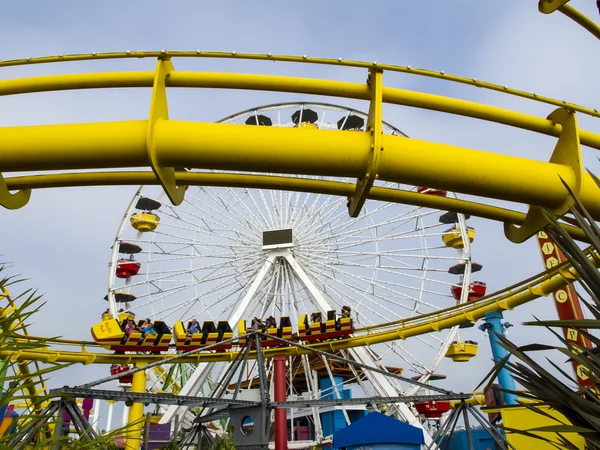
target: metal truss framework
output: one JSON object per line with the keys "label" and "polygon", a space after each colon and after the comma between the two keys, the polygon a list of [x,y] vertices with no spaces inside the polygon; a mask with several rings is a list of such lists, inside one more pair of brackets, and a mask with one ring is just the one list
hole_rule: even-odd
{"label": "metal truss framework", "polygon": [[62,448],[60,439],[63,435],[62,428],[64,417],[64,412],[68,413],[77,433],[82,437],[84,441],[93,441],[98,438],[97,433],[85,418],[74,400],[69,398],[61,398],[63,399],[52,401],[36,418],[36,420],[30,420],[26,426],[13,436],[9,443],[9,448],[16,450],[21,450],[28,447],[34,440],[36,435],[45,427],[49,420],[57,413],[57,419],[54,427],[55,429],[53,449]]}
{"label": "metal truss framework", "polygon": [[489,423],[481,412],[474,406],[468,403],[463,400],[455,406],[443,424],[433,436],[432,441],[426,448],[430,450],[438,448],[438,446],[447,445],[452,438],[459,419],[462,416],[467,439],[467,449],[472,450],[475,448],[473,442],[469,420],[469,413],[483,429],[487,431],[494,441],[496,446],[495,448],[499,450],[517,450],[497,428]]}
{"label": "metal truss framework", "polygon": [[[66,386],[61,388],[51,389],[49,395],[53,397],[68,398],[88,398],[119,401],[130,403],[138,403],[162,405],[172,405],[207,408],[209,409],[227,406],[238,407],[259,406],[261,402],[223,398],[184,396],[172,394],[130,392],[79,388],[73,388]],[[364,405],[368,406],[401,402],[408,403],[427,401],[460,400],[471,398],[471,394],[455,393],[448,394],[383,397],[379,396],[345,399],[305,400],[278,402],[269,401],[266,405],[270,408],[280,408],[291,409],[318,406]]]}
{"label": "metal truss framework", "polygon": [[[171,394],[153,394],[145,392],[146,384],[145,372],[156,364],[143,365],[139,364],[132,370],[88,383],[82,387],[67,387],[51,390],[50,395],[63,398],[86,397],[98,399],[122,401],[131,406],[128,422],[131,428],[127,441],[127,446],[135,448],[141,441],[141,419],[143,415],[143,404],[172,405],[203,408],[205,413],[198,416],[194,423],[200,424],[208,418],[222,417],[231,414],[237,414],[236,409],[245,409],[259,411],[262,419],[257,422],[258,427],[266,427],[260,434],[268,442],[268,428],[270,424],[268,418],[272,409],[287,409],[322,406],[342,406],[352,404],[372,406],[386,404],[392,408],[404,405],[398,411],[402,417],[413,416],[406,404],[417,401],[462,400],[470,398],[470,394],[456,393],[410,379],[349,359],[317,350],[258,331],[258,325],[254,325],[254,331],[248,335],[246,347],[240,349],[234,361],[230,366],[211,397],[180,396]],[[338,398],[295,401],[271,401],[269,391],[263,352],[260,344],[262,338],[270,340],[274,339],[286,344],[302,348],[311,353],[317,354],[326,359],[333,359],[387,377],[404,381],[431,390],[442,392],[436,395],[395,396],[391,395],[344,399],[336,392]],[[243,373],[243,363],[248,362],[249,350],[252,346],[256,346],[256,355],[259,380],[260,401],[237,400],[237,396],[240,390],[239,381]],[[91,389],[87,387],[100,384],[119,376],[133,373],[134,377],[131,392],[112,391]],[[226,389],[239,369],[240,375],[232,398],[226,398]],[[170,357],[171,362],[175,362],[181,355]],[[431,438],[425,433],[427,443],[431,443]]]}

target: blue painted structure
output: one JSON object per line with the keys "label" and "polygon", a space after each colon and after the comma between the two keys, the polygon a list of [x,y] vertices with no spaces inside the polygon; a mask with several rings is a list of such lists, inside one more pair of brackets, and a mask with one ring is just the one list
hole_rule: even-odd
{"label": "blue painted structure", "polygon": [[[505,336],[505,329],[512,325],[509,323],[502,323],[503,316],[502,312],[497,311],[489,313],[484,316],[485,323],[478,327],[483,331],[487,331],[488,333],[494,361],[499,361],[509,354],[500,344],[500,340],[497,335]],[[498,373],[498,381],[502,389],[516,391],[516,384],[510,372],[505,367]],[[506,405],[514,405],[518,404],[516,395],[504,392],[503,396]]]}
{"label": "blue painted structure", "polygon": [[333,438],[333,449],[356,450],[365,450],[369,449],[378,450],[419,450],[424,442],[423,430],[377,412],[372,412],[354,423],[334,433]]}
{"label": "blue painted structure", "polygon": [[[471,429],[471,433],[474,450],[494,450],[496,449],[494,440],[488,432],[484,429]],[[469,448],[465,429],[454,432],[451,441],[441,446],[442,450],[468,450]],[[501,433],[504,433],[500,430]]]}
{"label": "blue painted structure", "polygon": [[[347,424],[342,410],[333,410],[324,413],[320,413],[321,423],[324,436],[333,435],[336,431],[346,427]],[[325,392],[321,396],[322,399],[337,399],[338,397],[333,387],[334,385],[329,377],[324,377],[319,380],[319,387],[321,392]],[[343,377],[333,377],[336,387],[342,399],[348,399],[352,398],[352,393],[350,389],[344,389],[343,381]],[[351,423],[353,423],[366,415],[368,411],[362,410],[346,410]]]}

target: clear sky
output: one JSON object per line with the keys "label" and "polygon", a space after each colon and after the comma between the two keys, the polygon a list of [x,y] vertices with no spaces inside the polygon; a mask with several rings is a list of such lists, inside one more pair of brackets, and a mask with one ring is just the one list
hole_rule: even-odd
{"label": "clear sky", "polygon": [[[448,3],[437,0],[360,2],[356,1],[253,2],[237,1],[122,1],[84,2],[71,0],[59,2],[6,2],[2,8],[3,18],[1,60],[34,56],[130,50],[211,50],[319,56],[403,64],[467,76],[582,104],[594,108],[600,105],[597,83],[600,61],[596,57],[600,42],[560,13],[545,16],[538,12],[536,0],[511,0],[500,2],[456,0]],[[32,327],[32,333],[89,339],[89,329],[105,306],[108,258],[117,227],[136,188],[128,187],[49,190],[33,192],[30,204],[18,211],[0,210],[1,237],[0,254],[45,295],[46,307]],[[146,119],[150,97],[150,90],[77,91],[0,97],[0,126],[9,126]],[[483,122],[397,106],[384,108],[385,119],[414,138],[548,161],[557,139]],[[472,258],[485,266],[479,277],[495,290],[538,272],[542,267],[535,241],[516,246],[503,238],[502,225],[474,218],[469,223],[477,229]],[[271,93],[185,90],[169,93],[171,117],[197,121],[213,121],[245,109],[269,103],[298,100],[328,101],[322,98]],[[363,82],[367,73],[357,69],[287,65],[283,63],[237,62],[218,60],[175,60],[175,70],[287,74]],[[386,85],[468,99],[546,117],[555,108],[471,87],[405,75],[385,76]],[[153,70],[154,60],[123,60],[34,66],[0,69],[0,79],[40,75],[97,71]],[[441,370],[451,375],[446,386],[469,392],[489,369],[489,351],[485,343],[474,363],[458,367],[445,362]],[[544,298],[506,314],[506,318],[516,325],[535,314],[539,317],[555,317],[551,298]],[[75,367],[51,380],[51,385],[78,384],[109,372],[103,369]],[[546,334],[513,327],[510,337],[521,343],[548,339]],[[595,19],[599,16],[593,1],[573,0],[571,4]],[[600,173],[595,152],[584,148],[584,165]],[[581,117],[580,127],[598,132],[598,121]],[[366,102],[335,101],[341,104],[367,110]],[[474,327],[468,336],[484,344],[485,336]]]}

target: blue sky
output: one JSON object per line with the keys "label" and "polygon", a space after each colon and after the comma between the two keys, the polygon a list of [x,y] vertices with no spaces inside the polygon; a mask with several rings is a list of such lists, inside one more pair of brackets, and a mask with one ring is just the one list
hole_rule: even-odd
{"label": "blue sky", "polygon": [[[501,2],[424,0],[420,1],[341,2],[308,0],[303,2],[186,1],[14,2],[3,4],[0,59],[91,52],[162,49],[231,51],[319,56],[403,64],[473,77],[594,107],[600,105],[596,81],[600,64],[596,56],[599,44],[591,35],[559,13],[545,16],[537,12],[537,0],[513,0]],[[0,254],[45,294],[45,313],[32,328],[32,332],[85,339],[103,308],[110,248],[118,225],[135,189],[131,187],[100,188],[35,191],[29,205],[18,211],[0,210],[3,235]],[[31,94],[0,98],[0,126],[145,119],[150,97],[150,90],[121,90]],[[385,119],[415,138],[548,161],[556,139],[482,122],[404,107],[385,107]],[[473,249],[474,259],[485,265],[480,277],[495,290],[541,270],[541,260],[534,242],[512,245],[503,237],[501,224],[471,219],[478,232]],[[210,122],[251,107],[281,101],[327,99],[271,93],[184,90],[169,93],[172,118]],[[362,70],[274,63],[212,60],[174,60],[176,70],[289,74],[339,80],[364,81],[367,74]],[[475,88],[411,76],[385,74],[386,85],[468,99],[546,117],[554,108]],[[0,79],[50,74],[96,71],[154,70],[154,60],[133,60],[47,65],[0,69]],[[470,390],[489,369],[489,351],[484,343],[477,360],[466,369],[448,366],[442,368],[453,376],[445,383],[456,390]],[[505,315],[514,324],[530,319],[533,312],[540,317],[554,317],[553,301],[547,297]],[[75,384],[98,377],[98,370],[74,366],[67,374],[58,375],[51,384]],[[548,337],[516,326],[510,336],[521,343]],[[598,14],[594,2],[573,0],[570,4],[595,18]],[[595,152],[584,148],[584,164],[599,172]],[[580,118],[581,127],[598,132],[598,120]],[[368,110],[366,102],[333,102]],[[473,338],[485,343],[483,334],[473,330]]]}

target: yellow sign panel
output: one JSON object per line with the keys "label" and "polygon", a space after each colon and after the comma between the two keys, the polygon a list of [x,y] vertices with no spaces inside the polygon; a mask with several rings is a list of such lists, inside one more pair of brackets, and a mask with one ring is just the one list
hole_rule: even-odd
{"label": "yellow sign panel", "polygon": [[[561,425],[565,423],[569,423],[565,417],[556,411],[546,406],[539,405],[538,408],[554,418],[554,420],[547,416],[539,414],[524,407],[519,407],[501,408],[502,419],[504,427],[527,431],[531,429],[540,427]],[[558,444],[560,448],[565,448],[560,443],[560,438],[556,433],[544,432],[535,432],[531,433],[547,439],[551,442],[545,442],[535,438],[513,433],[507,433],[507,440],[517,449],[556,450],[557,446],[553,445],[552,442]],[[562,436],[571,442],[577,449],[585,449],[585,441],[578,433],[562,433]]]}
{"label": "yellow sign panel", "polygon": [[554,244],[550,242],[547,242],[543,244],[541,249],[544,254],[549,255],[553,253],[555,249],[555,248]]}
{"label": "yellow sign panel", "polygon": [[561,289],[561,290],[556,291],[555,296],[556,301],[563,303],[567,301],[569,297],[568,298],[568,293],[564,290]]}
{"label": "yellow sign panel", "polygon": [[585,366],[579,365],[577,368],[577,375],[580,379],[585,380],[586,380],[589,378],[588,374],[588,370]]}
{"label": "yellow sign panel", "polygon": [[549,257],[546,261],[546,266],[547,268],[551,268],[556,267],[559,263],[558,259],[555,257]]}

